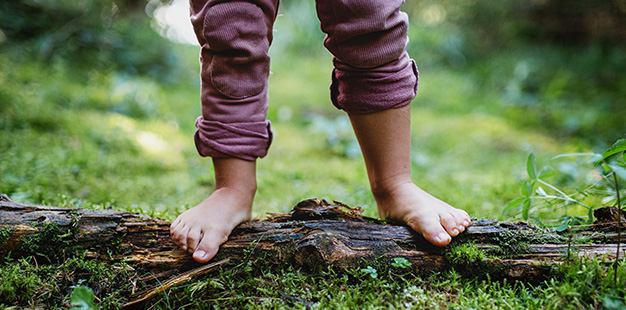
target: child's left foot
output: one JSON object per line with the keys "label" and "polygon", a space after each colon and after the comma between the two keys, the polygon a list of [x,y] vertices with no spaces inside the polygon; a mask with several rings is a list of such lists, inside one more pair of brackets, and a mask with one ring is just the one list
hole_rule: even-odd
{"label": "child's left foot", "polygon": [[431,243],[438,246],[444,246],[450,243],[451,238],[464,231],[470,225],[470,218],[466,212],[455,208],[430,195],[415,185],[411,179],[411,170],[410,105],[398,108],[393,108],[369,114],[349,114],[354,129],[363,153],[372,192],[376,200],[380,217],[399,221],[405,223]]}
{"label": "child's left foot", "polygon": [[456,236],[465,230],[469,225],[471,220],[468,214],[463,210],[455,208],[429,194],[411,182],[398,184],[390,190],[382,193],[378,192],[375,196],[377,203],[378,212],[380,217],[399,221],[406,224],[414,230],[419,233],[428,241],[437,246],[445,246],[451,242],[451,238]]}

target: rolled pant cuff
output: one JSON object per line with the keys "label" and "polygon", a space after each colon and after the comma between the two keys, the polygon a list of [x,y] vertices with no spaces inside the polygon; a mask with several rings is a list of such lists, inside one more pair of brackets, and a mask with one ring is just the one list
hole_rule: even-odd
{"label": "rolled pant cuff", "polygon": [[269,121],[228,124],[215,121],[208,121],[199,116],[195,123],[198,129],[195,133],[194,138],[195,144],[199,154],[204,157],[223,158],[237,158],[250,161],[266,156],[273,137]]}
{"label": "rolled pant cuff", "polygon": [[332,74],[332,83],[330,89],[332,102],[337,108],[345,110],[348,114],[361,114],[372,113],[392,108],[398,108],[409,104],[416,95],[418,87],[418,70],[414,61],[405,53],[401,58],[389,64],[384,65],[378,68],[365,70],[356,68],[352,68],[335,60],[335,68]]}

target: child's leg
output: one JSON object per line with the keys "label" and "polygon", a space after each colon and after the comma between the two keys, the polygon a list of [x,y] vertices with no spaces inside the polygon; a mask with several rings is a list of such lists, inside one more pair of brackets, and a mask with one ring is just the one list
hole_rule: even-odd
{"label": "child's leg", "polygon": [[464,211],[456,209],[424,192],[410,180],[410,111],[409,104],[417,92],[417,68],[405,50],[408,40],[408,16],[399,10],[404,0],[316,0],[317,12],[326,36],[324,44],[334,56],[333,62],[335,67],[332,75],[331,98],[334,104],[348,113],[363,151],[372,190],[377,202],[380,216],[402,221],[424,236],[430,242],[439,246],[447,245],[450,240],[469,225],[470,218]]}
{"label": "child's leg", "polygon": [[211,195],[198,205],[184,212],[172,223],[170,231],[173,240],[183,248],[193,254],[194,259],[199,262],[207,262],[216,254],[221,244],[227,240],[229,235],[237,225],[250,219],[252,203],[256,190],[256,162],[232,158],[228,159],[213,159],[216,182],[215,190]]}
{"label": "child's leg", "polygon": [[410,105],[402,107],[389,109],[369,114],[349,114],[363,153],[372,191],[377,202],[379,216],[400,221],[408,225],[417,232],[421,234],[430,242],[438,246],[447,245],[453,237],[464,231],[471,221],[466,212],[452,207],[427,193],[415,185],[411,179],[410,138]]}
{"label": "child's leg", "polygon": [[191,18],[201,49],[202,116],[196,121],[195,143],[200,155],[213,158],[216,187],[215,191],[201,203],[183,213],[171,224],[171,238],[184,249],[192,253],[197,262],[207,262],[216,254],[220,245],[225,242],[235,226],[249,219],[254,195],[256,190],[255,165],[256,158],[265,156],[272,139],[270,124],[267,120],[269,59],[267,52],[272,39],[272,28],[279,0],[252,0],[240,1],[218,0],[191,0]]}

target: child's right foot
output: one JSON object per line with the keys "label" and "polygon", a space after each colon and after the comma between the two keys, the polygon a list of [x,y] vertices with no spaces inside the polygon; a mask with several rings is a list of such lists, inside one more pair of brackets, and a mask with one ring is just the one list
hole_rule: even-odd
{"label": "child's right foot", "polygon": [[193,258],[200,263],[206,263],[215,256],[221,244],[226,241],[234,228],[238,225],[250,219],[251,215],[251,209],[256,189],[256,166],[254,161],[246,161],[234,158],[224,158],[222,159],[213,159],[216,183],[216,190],[207,198],[196,206],[180,214],[170,227],[170,233],[172,240],[178,244],[181,248],[193,254]]}
{"label": "child's right foot", "polygon": [[177,219],[172,223],[170,230],[171,238],[183,249],[193,254],[193,258],[199,263],[203,263],[207,262],[215,256],[221,244],[225,242],[234,228],[238,225],[246,221],[250,220],[252,201],[253,196],[247,195],[235,189],[227,188],[221,188],[217,190],[201,203],[179,215]]}

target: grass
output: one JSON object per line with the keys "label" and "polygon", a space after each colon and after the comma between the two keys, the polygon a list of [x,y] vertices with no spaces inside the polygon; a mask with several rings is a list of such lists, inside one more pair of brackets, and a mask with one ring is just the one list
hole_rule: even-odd
{"label": "grass", "polygon": [[[77,71],[63,61],[48,63],[22,58],[29,49],[22,47],[0,49],[0,191],[17,201],[54,205],[93,208],[114,207],[172,220],[181,212],[205,198],[214,185],[210,161],[198,157],[193,144],[193,123],[200,110],[196,47],[175,46],[180,66],[168,83],[111,71]],[[412,164],[414,180],[429,192],[477,217],[516,219],[520,214],[501,214],[505,203],[518,196],[521,182],[526,178],[525,160],[532,151],[541,163],[560,153],[598,151],[617,138],[612,128],[618,111],[588,108],[561,110],[576,91],[562,85],[575,81],[570,70],[547,78],[549,87],[539,91],[540,99],[529,100],[528,77],[519,76],[519,64],[510,59],[531,59],[530,71],[537,69],[542,57],[532,48],[458,68],[427,61],[420,69],[420,92],[412,107]],[[152,309],[224,307],[229,308],[381,308],[483,308],[508,309],[624,307],[624,286],[610,286],[611,269],[595,260],[557,269],[555,279],[538,285],[466,279],[453,272],[421,279],[384,266],[371,266],[379,276],[375,279],[358,269],[344,272],[329,270],[312,274],[287,266],[265,266],[261,259],[239,266],[229,266],[210,278],[174,289],[153,305]],[[309,50],[305,55],[285,53],[279,39],[273,49],[269,118],[275,132],[275,141],[268,156],[258,162],[258,191],[253,215],[262,216],[267,212],[285,212],[302,199],[318,197],[364,207],[366,216],[376,216],[376,205],[369,191],[365,169],[346,116],[331,105],[328,98],[330,55],[320,50]],[[53,308],[67,306],[72,286],[84,284],[93,288],[101,308],[116,308],[133,274],[122,266],[113,266],[123,273],[112,272],[109,267],[77,258],[38,267],[27,259],[5,262],[0,269],[0,308],[49,306]],[[581,98],[599,95],[603,100],[622,100],[610,89],[581,90]],[[558,184],[572,185],[589,174],[556,180]],[[561,171],[578,171],[574,162],[566,162]],[[563,210],[551,210],[542,216],[555,219]],[[623,262],[619,270],[623,284],[625,270]],[[570,209],[570,213],[586,215],[582,210]],[[592,138],[582,133],[594,129]],[[572,99],[579,108],[582,99]],[[598,129],[593,124],[608,123]]]}
{"label": "grass", "polygon": [[[612,269],[598,260],[587,260],[555,268],[553,279],[537,284],[531,284],[519,282],[493,281],[488,278],[480,280],[462,277],[453,270],[440,274],[423,277],[416,277],[406,273],[402,268],[372,264],[368,268],[369,272],[362,272],[365,267],[341,271],[330,268],[314,273],[308,273],[288,265],[270,266],[260,257],[237,265],[231,264],[208,277],[167,291],[148,308],[153,309],[171,309],[190,308],[199,309],[222,308],[251,309],[263,308],[358,309],[400,308],[441,309],[583,309],[588,308],[621,309],[624,305],[625,287],[612,284]],[[16,304],[31,308],[47,304],[51,308],[61,308],[68,305],[69,290],[76,285],[84,285],[93,289],[97,303],[103,309],[115,309],[135,290],[140,289],[137,273],[123,264],[109,265],[76,257],[69,259],[57,266],[47,265],[36,266],[27,258],[5,265],[0,271],[0,297],[0,308],[12,309],[9,305]],[[626,277],[626,266],[623,262],[618,269],[620,282]],[[371,277],[371,270],[376,270],[377,278]]]}
{"label": "grass", "polygon": [[[221,308],[254,309],[258,308],[333,309],[469,309],[558,309],[569,308],[576,309],[593,308],[618,309],[623,306],[624,287],[614,286],[611,279],[604,275],[613,272],[597,260],[584,261],[571,265],[559,267],[554,271],[555,279],[538,284],[531,284],[519,282],[493,281],[488,278],[479,280],[462,277],[453,270],[440,274],[423,277],[408,276],[401,268],[377,265],[341,271],[330,268],[311,274],[286,265],[280,266],[266,266],[261,258],[238,265],[228,266],[212,277],[168,291],[167,296],[151,306],[154,310],[187,307],[202,309]],[[622,263],[619,270],[621,279],[626,275],[626,266]],[[566,281],[554,280],[558,277],[565,277]],[[377,275],[374,279],[371,275],[374,270]]]}

